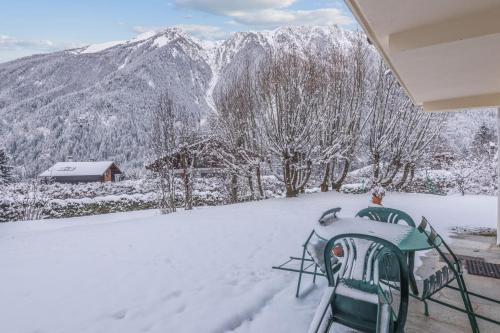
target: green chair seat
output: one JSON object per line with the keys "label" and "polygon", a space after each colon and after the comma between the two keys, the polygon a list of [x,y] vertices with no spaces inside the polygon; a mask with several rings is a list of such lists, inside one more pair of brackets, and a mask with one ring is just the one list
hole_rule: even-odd
{"label": "green chair seat", "polygon": [[372,332],[376,326],[377,316],[379,305],[379,300],[376,286],[367,282],[358,280],[347,279],[339,281],[335,289],[335,295],[332,306],[336,309],[332,317],[333,321],[364,332]]}
{"label": "green chair seat", "polygon": [[378,304],[379,300],[378,295],[378,290],[377,286],[371,283],[365,281],[352,279],[340,279],[335,290],[336,295],[341,295],[349,297],[354,299],[358,299],[374,304]]}

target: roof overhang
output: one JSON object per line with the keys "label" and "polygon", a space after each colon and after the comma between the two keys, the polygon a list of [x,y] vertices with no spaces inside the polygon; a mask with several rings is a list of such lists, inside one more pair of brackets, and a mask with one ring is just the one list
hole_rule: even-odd
{"label": "roof overhang", "polygon": [[359,23],[392,70],[415,104],[422,105],[424,110],[431,111],[500,106],[500,0],[345,0]]}

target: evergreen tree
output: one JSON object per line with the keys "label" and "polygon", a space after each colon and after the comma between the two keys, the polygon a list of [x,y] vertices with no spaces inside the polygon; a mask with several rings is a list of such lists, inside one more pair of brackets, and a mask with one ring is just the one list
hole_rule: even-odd
{"label": "evergreen tree", "polygon": [[489,157],[492,152],[492,147],[495,147],[496,140],[496,136],[493,130],[484,123],[479,127],[476,133],[473,140],[472,145],[472,153],[481,158]]}
{"label": "evergreen tree", "polygon": [[0,185],[8,183],[12,180],[12,168],[9,164],[9,158],[5,150],[4,149],[0,149]]}

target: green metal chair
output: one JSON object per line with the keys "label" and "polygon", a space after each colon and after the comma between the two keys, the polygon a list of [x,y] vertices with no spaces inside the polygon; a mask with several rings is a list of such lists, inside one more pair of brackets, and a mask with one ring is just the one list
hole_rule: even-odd
{"label": "green metal chair", "polygon": [[416,227],[415,223],[411,216],[404,212],[400,210],[391,208],[383,207],[369,207],[359,211],[356,215],[358,217],[367,217],[371,220],[382,222],[391,223],[397,224],[401,222],[401,221],[412,227]]}
{"label": "green metal chair", "polygon": [[[417,230],[426,234],[428,238],[428,242],[439,254],[441,258],[445,261],[446,265],[423,280],[423,286],[422,291],[419,295],[415,294],[411,296],[423,302],[425,307],[425,315],[428,316],[429,314],[427,301],[432,301],[439,304],[467,314],[473,333],[479,332],[479,328],[475,317],[491,322],[495,324],[500,325],[499,321],[475,313],[470,299],[471,295],[485,300],[500,304],[500,301],[475,293],[468,291],[463,276],[463,270],[462,263],[441,236],[438,234],[425,217],[422,217],[422,220]],[[464,305],[464,309],[438,299],[435,295],[443,288],[448,288],[459,291]],[[459,287],[450,285],[455,281]]]}
{"label": "green metal chair", "polygon": [[[364,332],[403,332],[406,319],[408,304],[408,269],[405,256],[395,245],[385,240],[373,236],[360,234],[340,234],[328,241],[324,252],[325,262],[331,261],[332,257],[336,256],[341,266],[335,271],[327,264],[326,269],[329,286],[325,292],[309,329],[308,333],[328,332],[332,324],[336,322],[348,327]],[[382,283],[391,272],[389,268],[395,264],[397,265],[399,275],[397,283],[393,281]]]}
{"label": "green metal chair", "polygon": [[[299,273],[296,291],[297,299],[300,295],[302,279],[304,274],[313,276],[313,284],[316,284],[316,276],[326,276],[326,267],[324,259],[324,250],[328,241],[328,240],[322,237],[312,230],[302,247],[303,248],[301,257],[292,256],[285,262],[277,266],[271,267],[274,269]],[[317,221],[322,225],[327,225],[337,218],[336,214],[342,209],[339,206],[325,211]],[[337,270],[339,267],[337,259],[332,256],[330,264],[333,270]]]}
{"label": "green metal chair", "polygon": [[[356,217],[366,217],[371,220],[380,222],[398,224],[402,222],[412,227],[417,227],[414,221],[409,214],[397,209],[384,207],[369,207],[359,211],[356,215]],[[414,270],[415,254],[412,250],[411,252],[407,253],[408,262],[410,274],[410,286],[413,293],[418,293],[418,289],[415,277],[414,276]]]}

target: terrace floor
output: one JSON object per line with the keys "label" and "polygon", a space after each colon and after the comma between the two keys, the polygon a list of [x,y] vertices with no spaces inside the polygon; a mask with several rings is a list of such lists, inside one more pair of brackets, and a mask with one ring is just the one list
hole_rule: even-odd
{"label": "terrace floor", "polygon": [[[429,317],[424,316],[424,303],[411,299],[409,310],[409,315],[406,328],[406,333],[439,332],[471,332],[470,325],[466,315],[457,311],[447,308],[429,301]],[[487,262],[500,264],[500,247],[496,246],[494,237],[460,234],[453,236],[452,249],[458,255],[481,257]],[[488,278],[464,273],[467,286],[470,291],[485,295],[492,298],[500,299],[500,279]],[[500,305],[478,299],[471,296],[475,312],[497,320],[499,319]],[[437,253],[431,252],[422,258],[423,264],[416,273],[422,277],[428,276],[433,270],[443,265],[439,260]],[[447,302],[463,307],[459,292],[446,288],[438,293],[437,297]],[[500,332],[500,326],[478,319],[478,324],[481,332]]]}

